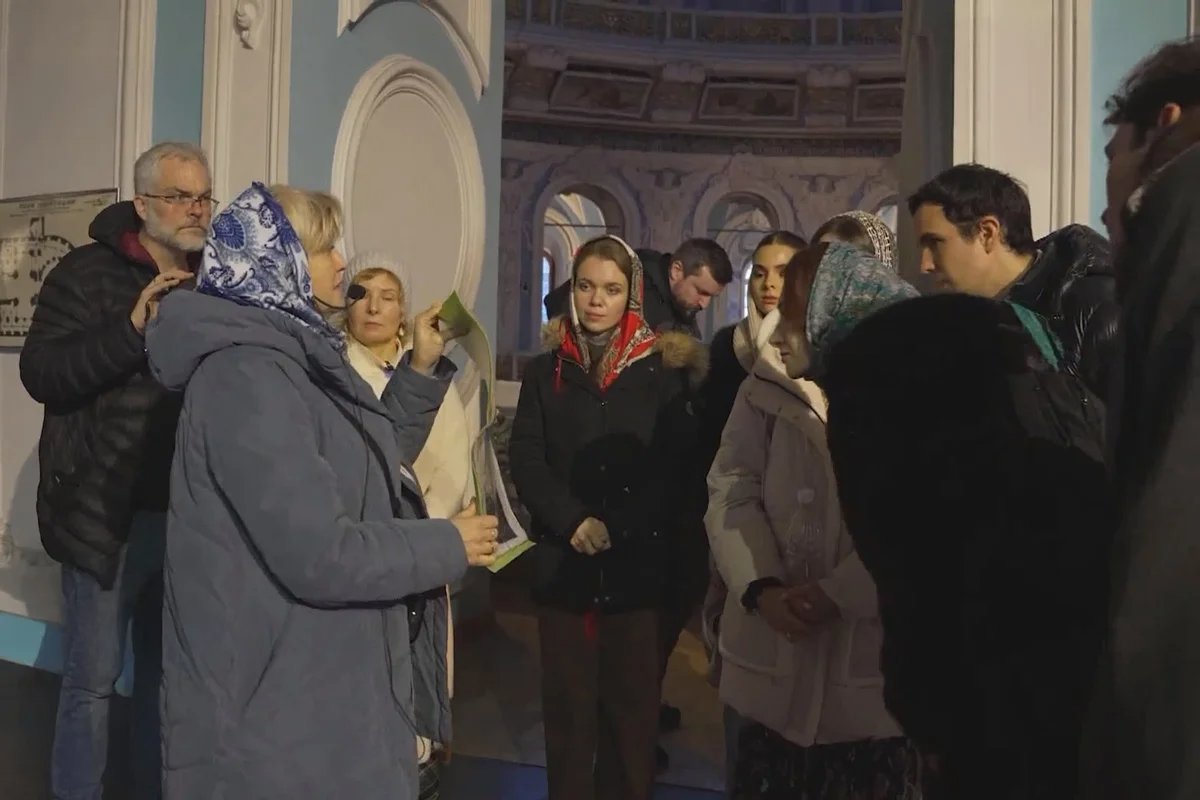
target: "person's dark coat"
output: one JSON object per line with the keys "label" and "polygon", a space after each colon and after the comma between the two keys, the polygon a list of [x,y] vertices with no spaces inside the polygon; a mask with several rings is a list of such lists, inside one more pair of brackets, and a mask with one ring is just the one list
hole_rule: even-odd
{"label": "person's dark coat", "polygon": [[[698,340],[700,332],[695,313],[690,313],[679,308],[671,292],[669,278],[671,255],[647,249],[637,249],[636,253],[644,266],[645,278],[643,316],[651,329],[657,332],[679,331],[687,333]],[[545,296],[543,303],[548,319],[567,315],[571,296],[571,281],[567,280]]]}
{"label": "person's dark coat", "polygon": [[[510,470],[521,500],[531,515],[536,577],[533,598],[540,604],[574,612],[617,612],[661,606],[666,588],[663,581],[681,535],[692,535],[701,523],[703,512],[679,476],[689,469],[697,432],[690,387],[701,378],[706,363],[704,346],[682,333],[661,334],[652,353],[624,368],[608,388],[602,392],[593,377],[560,352],[562,321],[552,319],[543,338],[549,350],[533,360],[525,372],[509,445]],[[608,529],[613,547],[595,557],[577,553],[568,543],[577,528],[588,516],[602,520]]]}
{"label": "person's dark coat", "polygon": [[1036,243],[1038,255],[1027,270],[1002,298],[1018,303],[1036,312],[1046,319],[1063,344],[1065,368],[1080,376],[1091,391],[1102,399],[1107,393],[1120,312],[1115,295],[1115,282],[1110,245],[1099,233],[1083,225],[1070,225],[1051,234]]}
{"label": "person's dark coat", "polygon": [[882,659],[887,707],[925,753],[939,756],[943,771],[928,797],[981,800],[1068,800],[1077,796],[1076,753],[1104,627],[1111,514],[1103,458],[1102,408],[1075,376],[1053,369],[1008,304],[960,295],[909,300],[867,317],[832,351],[821,383],[829,400],[828,438],[847,526],[861,559],[876,582],[885,637]]}
{"label": "person's dark coat", "polygon": [[21,381],[33,399],[44,405],[44,420],[38,449],[39,473],[36,507],[42,543],[50,557],[91,574],[107,589],[114,584],[121,545],[126,541],[133,516],[138,510],[165,511],[180,398],[167,392],[149,375],[142,337],[129,319],[139,295],[159,271],[136,237],[142,225],[131,201],[104,208],[91,224],[88,235],[96,241],[73,250],[45,275],[20,360]]}
{"label": "person's dark coat", "polygon": [[721,329],[715,333],[710,344],[710,369],[701,390],[701,454],[699,462],[706,474],[719,448],[721,436],[739,390],[749,373],[739,360],[734,349],[734,335],[737,323]]}
{"label": "person's dark coat", "polygon": [[1094,734],[1109,746],[1091,765],[1099,784],[1089,797],[1148,800],[1189,800],[1200,795],[1200,608],[1196,601],[1200,561],[1200,494],[1196,478],[1200,464],[1200,204],[1196,189],[1200,176],[1200,146],[1193,146],[1162,168],[1142,190],[1126,222],[1127,241],[1119,266],[1128,288],[1123,299],[1123,352],[1109,414],[1119,525],[1114,561],[1112,641],[1102,667]]}
{"label": "person's dark coat", "polygon": [[150,364],[164,387],[186,391],[173,466],[164,573],[162,720],[163,794],[173,800],[228,798],[354,798],[364,800],[412,800],[418,796],[417,736],[449,743],[447,584],[462,578],[468,565],[463,540],[452,521],[428,519],[419,486],[407,464],[421,451],[455,367],[443,357],[431,376],[418,374],[405,355],[380,399],[346,361],[343,338],[316,311],[303,249],[267,189],[255,183],[214,220],[196,292],[168,295],[146,333]]}

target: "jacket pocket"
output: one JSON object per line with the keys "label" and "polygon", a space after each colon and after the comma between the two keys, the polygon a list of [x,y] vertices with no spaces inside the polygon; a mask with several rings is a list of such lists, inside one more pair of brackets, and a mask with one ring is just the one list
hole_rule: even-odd
{"label": "jacket pocket", "polygon": [[720,618],[720,627],[718,637],[718,649],[722,659],[744,669],[771,677],[783,676],[790,673],[790,665],[782,664],[781,638],[760,615],[748,614],[731,595]]}
{"label": "jacket pocket", "polygon": [[867,618],[844,623],[835,636],[832,653],[833,659],[832,681],[840,685],[863,687],[883,686],[883,678],[880,663],[883,634],[882,626],[878,618]]}

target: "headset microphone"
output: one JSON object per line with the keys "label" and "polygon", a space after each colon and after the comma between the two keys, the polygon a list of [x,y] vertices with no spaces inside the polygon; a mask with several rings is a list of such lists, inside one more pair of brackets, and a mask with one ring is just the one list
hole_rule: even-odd
{"label": "headset microphone", "polygon": [[345,293],[346,303],[343,305],[337,305],[331,304],[314,296],[315,301],[325,307],[337,311],[342,311],[347,309],[356,302],[365,298],[367,294],[366,288],[359,284],[352,284],[347,289]]}

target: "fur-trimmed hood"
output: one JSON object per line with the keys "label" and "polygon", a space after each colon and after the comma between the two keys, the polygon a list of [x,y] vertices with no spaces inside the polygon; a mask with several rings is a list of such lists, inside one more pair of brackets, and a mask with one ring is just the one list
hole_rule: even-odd
{"label": "fur-trimmed hood", "polygon": [[[673,369],[686,369],[688,373],[689,383],[693,388],[698,387],[707,375],[709,368],[709,350],[706,345],[686,333],[679,331],[670,331],[657,334],[652,351],[661,354],[664,366]],[[541,342],[544,349],[549,352],[555,351],[563,344],[566,316],[558,316],[543,325],[541,332]]]}

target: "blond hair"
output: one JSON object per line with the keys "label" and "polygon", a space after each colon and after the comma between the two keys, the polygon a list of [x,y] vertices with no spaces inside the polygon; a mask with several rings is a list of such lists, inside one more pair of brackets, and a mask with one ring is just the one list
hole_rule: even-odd
{"label": "blond hair", "polygon": [[327,193],[284,185],[273,185],[267,189],[279,203],[307,253],[314,254],[326,252],[332,249],[341,237],[343,216],[341,203],[337,198]]}

